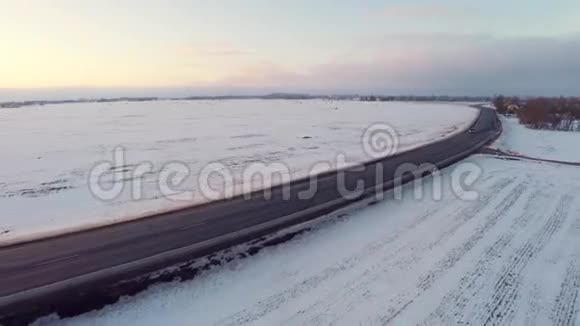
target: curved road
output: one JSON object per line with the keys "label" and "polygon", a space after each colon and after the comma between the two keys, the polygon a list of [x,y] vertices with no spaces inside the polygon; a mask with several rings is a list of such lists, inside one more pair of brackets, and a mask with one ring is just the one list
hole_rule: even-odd
{"label": "curved road", "polygon": [[[273,187],[270,199],[265,199],[262,193],[251,198],[239,197],[152,216],[147,218],[76,233],[0,248],[0,320],[15,315],[28,315],[39,309],[44,311],[56,303],[77,300],[80,292],[84,296],[92,290],[216,251],[331,212],[377,192],[392,188],[397,167],[405,163],[420,165],[424,163],[433,164],[441,168],[463,159],[499,135],[501,127],[494,110],[480,108],[480,116],[472,127],[472,132],[465,132],[411,151],[387,158],[366,163],[362,169],[330,172],[321,175],[316,179],[317,191],[311,199],[299,199],[298,194],[310,188],[310,180],[297,180],[290,184],[290,199],[285,199],[283,186]],[[357,182],[364,181],[365,191],[352,198],[343,198],[339,192],[342,179],[346,189],[356,189]],[[408,173],[403,181],[410,181],[414,176]],[[382,177],[377,177],[377,169],[383,169]]]}

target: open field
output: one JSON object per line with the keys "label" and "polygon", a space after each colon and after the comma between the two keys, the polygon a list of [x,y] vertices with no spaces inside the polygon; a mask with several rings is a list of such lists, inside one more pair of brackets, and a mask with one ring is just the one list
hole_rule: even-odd
{"label": "open field", "polygon": [[[0,150],[5,153],[0,171],[0,202],[4,213],[0,220],[0,244],[8,242],[115,222],[205,201],[197,197],[192,200],[167,200],[160,189],[159,181],[167,162],[178,162],[187,168],[187,177],[178,188],[196,192],[199,186],[196,178],[208,163],[217,162],[233,173],[233,181],[222,186],[238,189],[243,169],[254,163],[282,163],[287,166],[293,179],[309,175],[311,166],[318,162],[329,162],[327,169],[335,168],[337,154],[345,154],[348,164],[369,159],[360,142],[365,129],[375,122],[387,122],[396,129],[400,141],[398,151],[405,151],[459,132],[468,126],[476,116],[476,109],[447,104],[382,103],[270,100],[234,100],[229,101],[172,101],[65,104],[0,111]],[[119,196],[105,202],[94,197],[90,190],[89,170],[98,162],[110,161],[117,146],[125,148],[125,161],[111,166],[103,178],[108,188],[118,184],[129,185],[138,180],[142,192],[140,200],[133,200],[131,187],[124,187]],[[132,174],[142,162],[149,162],[152,168],[139,176]]]}

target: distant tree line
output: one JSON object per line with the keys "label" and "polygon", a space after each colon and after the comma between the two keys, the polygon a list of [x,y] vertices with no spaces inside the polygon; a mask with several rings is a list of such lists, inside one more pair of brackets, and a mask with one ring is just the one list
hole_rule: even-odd
{"label": "distant tree line", "polygon": [[517,97],[510,97],[498,96],[493,99],[493,103],[497,110],[500,114],[517,116],[521,124],[525,125],[531,128],[538,129],[566,130],[567,131],[580,131],[580,98],[564,97],[554,98],[542,97],[521,99]]}
{"label": "distant tree line", "polygon": [[385,96],[370,95],[366,96],[361,96],[358,98],[362,101],[368,101],[373,102],[377,101],[381,102],[396,101],[401,101],[434,102],[438,101],[447,102],[489,102],[491,99],[491,97],[483,96],[454,96],[442,95],[438,96],[434,95],[429,96],[407,95]]}
{"label": "distant tree line", "polygon": [[18,108],[28,106],[41,106],[55,104],[63,104],[86,103],[101,103],[124,102],[135,102],[156,101],[160,99],[156,97],[120,97],[118,98],[109,98],[87,99],[61,100],[37,100],[14,102],[0,102],[0,108]]}
{"label": "distant tree line", "polygon": [[273,93],[265,95],[225,95],[219,96],[205,95],[201,95],[181,97],[169,97],[165,98],[155,97],[132,97],[75,99],[69,100],[38,100],[11,102],[0,102],[0,109],[5,108],[18,108],[27,106],[31,106],[57,104],[84,103],[123,102],[136,102],[166,100],[231,100],[254,99],[276,99],[299,100],[321,99],[326,100],[349,100],[372,101],[436,101],[455,102],[459,101],[470,102],[487,102],[491,101],[491,97],[479,96],[417,96],[411,95],[383,96],[335,95],[315,95],[295,93]]}

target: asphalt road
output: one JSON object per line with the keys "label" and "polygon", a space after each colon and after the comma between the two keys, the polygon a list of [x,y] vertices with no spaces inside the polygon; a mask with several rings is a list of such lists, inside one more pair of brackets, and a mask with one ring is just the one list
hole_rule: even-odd
{"label": "asphalt road", "polygon": [[[355,189],[357,182],[364,181],[367,191],[353,198],[344,198],[340,193],[337,172],[324,173],[316,179],[318,191],[311,199],[299,199],[298,195],[310,187],[310,180],[299,180],[291,183],[290,200],[284,198],[283,187],[274,187],[269,200],[260,194],[249,199],[240,197],[151,216],[147,218],[81,232],[0,248],[0,318],[16,313],[21,314],[40,305],[50,304],[86,291],[136,276],[262,236],[285,227],[310,220],[350,204],[364,197],[372,196],[377,190],[377,183],[384,190],[391,188],[397,167],[405,163],[419,164],[428,163],[443,167],[463,159],[497,136],[501,127],[494,110],[481,109],[480,116],[473,126],[473,133],[465,132],[444,140],[388,158],[366,163],[362,170],[344,171],[344,183],[347,189]],[[383,168],[382,178],[377,178],[377,167]],[[414,176],[406,175],[406,182]]]}

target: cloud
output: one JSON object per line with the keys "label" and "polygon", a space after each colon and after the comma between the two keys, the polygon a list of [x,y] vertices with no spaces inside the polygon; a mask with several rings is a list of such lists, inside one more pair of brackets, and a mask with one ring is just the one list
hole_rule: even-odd
{"label": "cloud", "polygon": [[[256,94],[272,92],[301,92],[327,94],[406,94],[493,95],[498,94],[515,95],[580,96],[580,34],[563,37],[525,37],[500,38],[487,35],[453,34],[398,34],[388,35],[372,40],[364,40],[363,44],[355,44],[351,54],[338,56],[326,63],[292,68],[285,61],[270,57],[267,61],[261,61],[252,55],[246,57],[251,60],[238,62],[228,56],[227,61],[233,63],[225,68],[223,77],[216,80],[170,88],[128,89],[104,89],[50,90],[37,90],[34,98],[62,97],[66,93],[66,98],[84,96],[88,97],[140,95],[155,96],[175,96],[224,94]],[[0,90],[0,99],[14,98],[31,98],[30,91],[20,94],[14,90]],[[216,47],[207,49],[223,49]]]}
{"label": "cloud", "polygon": [[381,16],[393,19],[402,18],[440,18],[453,17],[455,18],[460,17],[474,13],[474,11],[466,7],[456,6],[450,6],[439,4],[409,4],[407,5],[394,5],[385,9],[381,12]]}
{"label": "cloud", "polygon": [[312,66],[299,73],[286,71],[282,67],[271,65],[221,81],[222,85],[242,85],[256,89],[276,89],[298,91],[399,94],[404,93],[425,94],[492,95],[499,93],[523,95],[580,95],[580,37],[546,38],[500,38],[478,35],[446,35],[389,36],[381,40],[382,46],[366,57],[347,61],[338,61]]}

